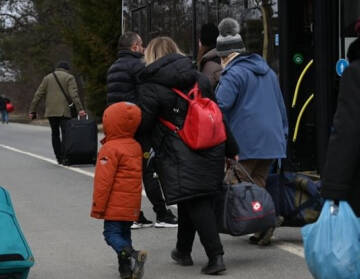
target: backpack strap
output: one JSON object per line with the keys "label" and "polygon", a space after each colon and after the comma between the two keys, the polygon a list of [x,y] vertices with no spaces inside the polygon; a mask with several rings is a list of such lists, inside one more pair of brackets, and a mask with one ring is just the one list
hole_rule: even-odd
{"label": "backpack strap", "polygon": [[175,133],[177,133],[179,131],[179,127],[175,126],[174,124],[169,121],[168,121],[163,118],[159,117],[159,121],[164,125],[169,128],[169,129]]}
{"label": "backpack strap", "polygon": [[194,100],[200,96],[201,98],[201,94],[198,83],[197,81],[191,90],[190,90],[188,94],[186,94],[179,90],[175,88],[172,88],[172,89],[177,95],[181,96],[181,97],[189,102],[193,101],[192,100],[191,97],[192,95]]}
{"label": "backpack strap", "polygon": [[[192,102],[194,98],[195,99],[202,95],[201,94],[198,83],[197,81],[191,90],[190,90],[188,94],[183,93],[183,92],[178,89],[174,88],[171,90],[184,99],[189,102]],[[170,129],[172,131],[176,133],[180,130],[180,128],[174,125],[174,124],[167,120],[161,117],[159,117],[159,121],[164,125]],[[193,96],[193,99],[190,97]]]}

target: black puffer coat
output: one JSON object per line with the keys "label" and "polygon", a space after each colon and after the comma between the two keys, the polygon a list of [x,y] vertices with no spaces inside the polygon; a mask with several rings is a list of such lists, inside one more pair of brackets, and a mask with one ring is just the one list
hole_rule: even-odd
{"label": "black puffer coat", "polygon": [[350,64],[342,76],[340,87],[337,110],[334,120],[334,128],[329,141],[327,159],[323,172],[322,179],[323,180],[322,193],[323,197],[330,199],[341,200],[348,200],[357,215],[360,216],[360,126],[359,122],[360,118],[360,59]]}
{"label": "black puffer coat", "polygon": [[222,183],[224,174],[225,152],[225,144],[221,144],[213,148],[200,151],[194,151],[187,147],[178,136],[158,121],[159,116],[181,127],[185,119],[187,108],[187,102],[170,89],[175,88],[187,93],[197,80],[204,97],[214,98],[210,84],[207,78],[195,70],[190,59],[178,54],[171,54],[156,61],[144,69],[139,78],[140,82],[139,89],[139,105],[142,110],[142,122],[139,132],[144,133],[152,132],[152,145],[156,153],[156,165],[160,180],[167,204],[173,204],[185,200],[197,197],[216,193]]}
{"label": "black puffer coat", "polygon": [[143,54],[124,50],[119,52],[117,61],[115,61],[109,69],[107,75],[107,104],[110,105],[117,102],[125,101],[135,103],[137,103],[137,99],[138,97],[136,87],[136,76],[140,71],[144,69],[145,65],[143,61]]}

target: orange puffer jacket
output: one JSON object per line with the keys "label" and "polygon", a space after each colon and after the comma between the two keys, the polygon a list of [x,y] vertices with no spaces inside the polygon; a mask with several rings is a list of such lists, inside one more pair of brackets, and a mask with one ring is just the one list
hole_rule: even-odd
{"label": "orange puffer jacket", "polygon": [[105,136],[102,147],[99,152],[95,172],[93,198],[91,216],[95,218],[116,221],[134,221],[138,220],[141,204],[142,180],[142,152],[140,144],[134,139],[134,135],[141,121],[141,111],[136,105],[129,103],[121,102],[109,106],[105,111],[103,117],[103,125]]}

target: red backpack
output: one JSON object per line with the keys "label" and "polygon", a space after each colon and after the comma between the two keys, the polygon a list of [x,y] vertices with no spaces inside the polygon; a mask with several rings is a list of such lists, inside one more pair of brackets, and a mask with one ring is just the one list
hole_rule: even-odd
{"label": "red backpack", "polygon": [[188,95],[177,89],[171,89],[188,102],[188,108],[184,123],[181,129],[170,122],[162,118],[159,118],[160,122],[162,123],[174,132],[180,136],[184,143],[194,150],[210,148],[226,141],[226,132],[222,112],[216,103],[208,98],[203,98],[197,82],[189,92]]}

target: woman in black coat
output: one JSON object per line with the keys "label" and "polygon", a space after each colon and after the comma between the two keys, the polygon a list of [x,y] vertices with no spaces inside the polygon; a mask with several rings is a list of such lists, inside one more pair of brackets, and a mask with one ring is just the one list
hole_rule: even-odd
{"label": "woman in black coat", "polygon": [[349,46],[348,57],[350,65],[344,72],[341,81],[337,109],[334,119],[334,127],[330,139],[328,148],[327,161],[325,165],[322,178],[323,182],[322,192],[322,196],[328,199],[348,201],[352,207],[356,215],[360,217],[360,126],[359,122],[360,118],[360,37]]}
{"label": "woman in black coat", "polygon": [[[209,259],[208,265],[203,268],[202,272],[206,274],[216,274],[226,269],[223,260],[223,248],[218,234],[214,210],[214,198],[223,182],[226,147],[224,143],[209,149],[197,151],[191,149],[173,132],[159,121],[159,116],[181,127],[184,121],[187,110],[187,102],[170,89],[175,88],[187,93],[198,82],[203,96],[215,99],[208,79],[196,71],[190,59],[182,54],[173,40],[167,37],[160,37],[152,40],[145,51],[145,59],[147,66],[139,77],[140,82],[139,89],[139,105],[142,110],[142,123],[140,129],[140,133],[152,132],[152,145],[156,154],[155,159],[157,170],[167,204],[178,204],[178,229],[176,249],[172,251],[171,257],[178,263],[182,265],[192,265],[191,251],[196,231]],[[237,147],[235,141],[227,148],[229,156],[234,157],[237,153]],[[229,151],[233,147],[233,152]]]}

